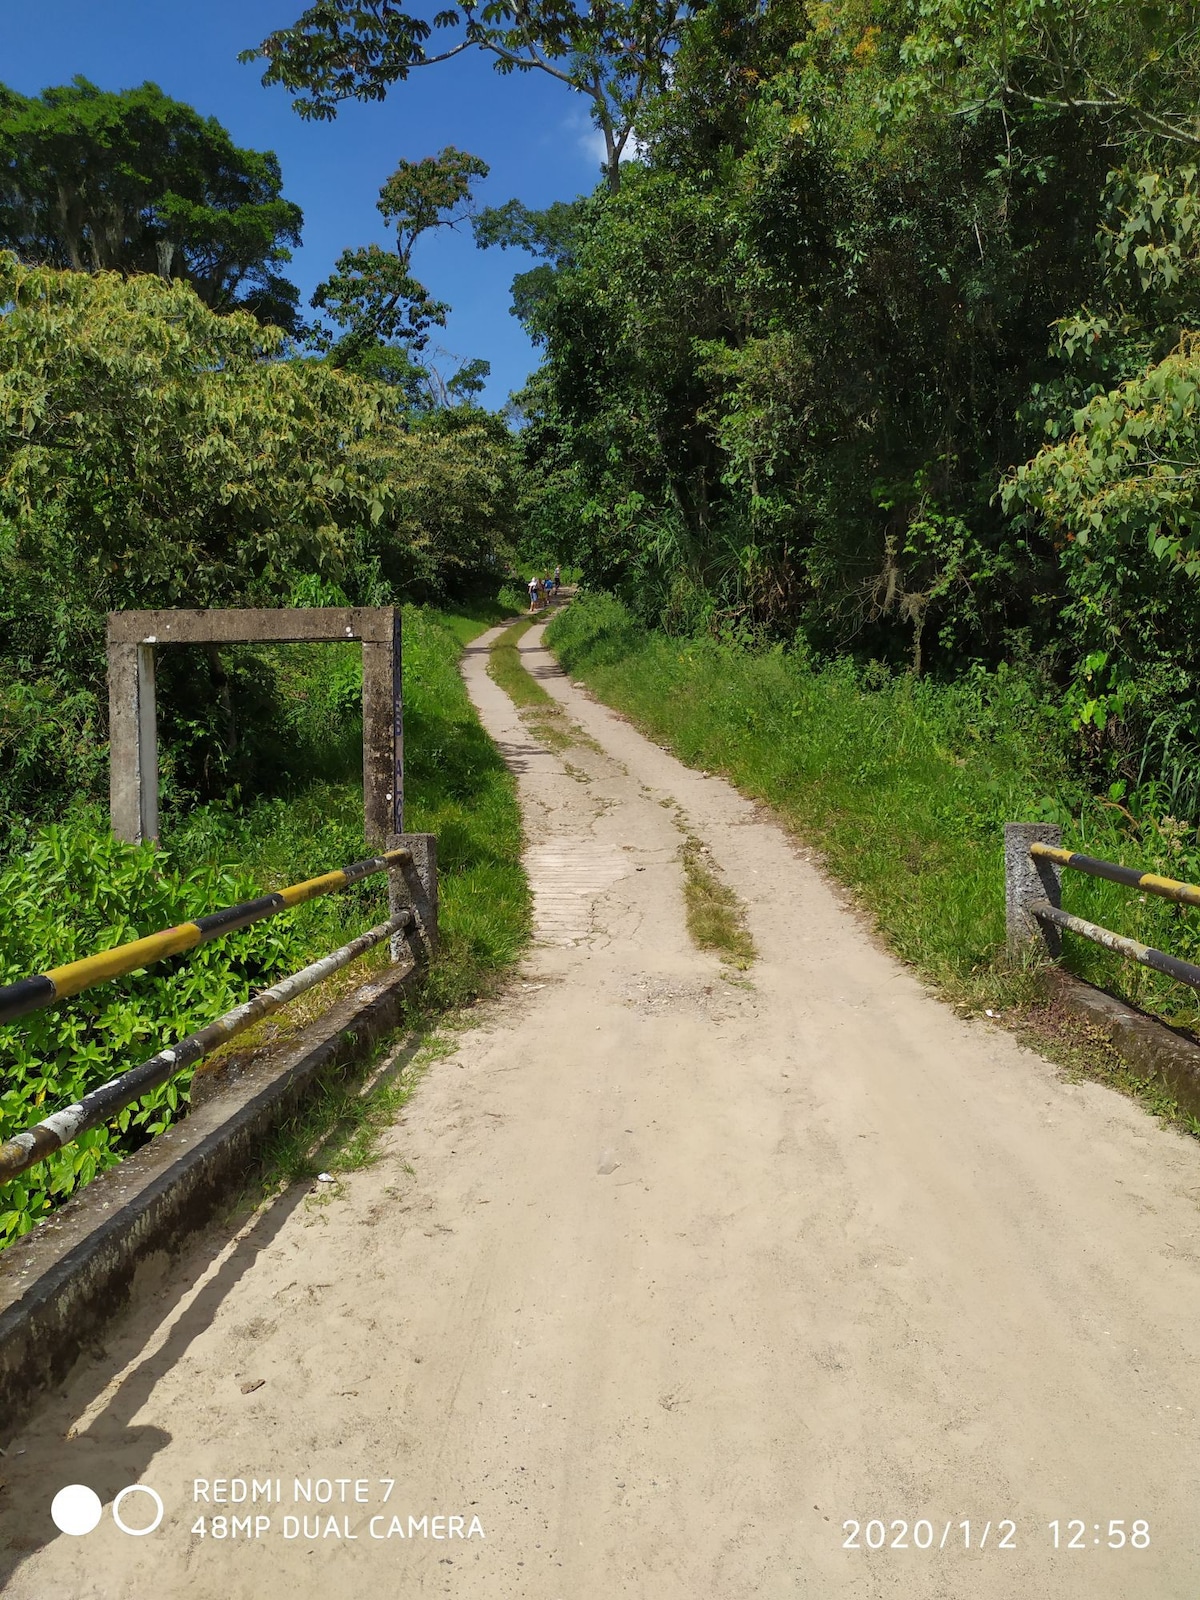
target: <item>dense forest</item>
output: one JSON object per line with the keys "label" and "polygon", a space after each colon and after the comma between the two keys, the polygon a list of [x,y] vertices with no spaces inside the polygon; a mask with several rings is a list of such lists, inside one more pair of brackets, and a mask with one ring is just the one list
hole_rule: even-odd
{"label": "dense forest", "polygon": [[[442,376],[421,358],[428,332],[447,312],[408,268],[413,241],[466,206],[482,164],[453,152],[400,166],[385,185],[379,208],[398,235],[398,250],[345,251],[312,302],[329,320],[304,320],[285,268],[302,222],[272,153],[238,149],[220,124],[167,97],[154,85],[111,94],[81,79],[31,100],[0,89],[0,662],[0,836],[17,843],[34,823],[60,820],[67,807],[102,800],[107,784],[104,613],[131,607],[432,603],[498,587],[513,534],[513,441],[503,421],[475,405],[481,362]],[[242,790],[278,787],[287,759],[284,710],[274,677],[250,651],[208,650],[199,666],[189,652],[167,654],[160,665],[167,812]]]}
{"label": "dense forest", "polygon": [[638,155],[586,200],[538,214],[515,205],[482,221],[495,242],[531,245],[545,261],[515,281],[515,306],[544,354],[522,397],[523,515],[544,536],[570,530],[589,582],[619,594],[647,624],[755,643],[780,641],[819,660],[845,655],[892,670],[947,677],[1007,660],[1038,676],[1096,778],[1121,785],[1171,769],[1188,816],[1200,809],[1195,760],[1200,723],[1198,428],[1200,245],[1200,7],[1174,4],[836,0],[762,5],[716,0],[689,20],[637,122]]}
{"label": "dense forest", "polygon": [[[302,220],[271,154],[238,149],[221,127],[149,86],[109,95],[82,79],[30,101],[6,91],[0,104],[0,239],[22,262],[6,268],[0,343],[0,555],[5,565],[5,757],[22,771],[7,808],[24,816],[64,744],[37,728],[101,726],[97,616],[132,599],[232,603],[321,596],[431,598],[493,577],[512,549],[559,551],[651,625],[937,678],[1007,662],[1038,678],[1095,781],[1127,786],[1170,770],[1176,806],[1199,811],[1200,649],[1192,619],[1200,561],[1196,453],[1200,92],[1195,5],[973,0],[722,0],[690,7],[654,0],[593,10],[535,7],[523,19],[446,10],[433,23],[356,0],[329,0],[254,50],[307,116],[332,116],[346,97],[380,98],[414,70],[475,46],[507,74],[547,69],[588,96],[608,154],[594,193],[535,212],[518,201],[476,213],[471,190],[487,164],[457,149],[400,164],[379,195],[396,248],[347,248],[302,320],[285,265]],[[540,259],[514,279],[513,307],[540,349],[540,365],[515,401],[518,432],[475,404],[487,363],[436,374],[421,352],[448,308],[412,276],[412,248],[424,232],[470,216],[481,247],[518,247]],[[83,413],[70,397],[100,363],[102,402]],[[189,783],[221,763],[212,750],[179,768]],[[53,180],[69,149],[82,155],[69,192]],[[154,457],[186,463],[168,491]],[[180,701],[178,723],[197,730],[206,713]],[[120,471],[139,416],[155,420]],[[437,28],[463,31],[440,55],[429,38]]]}

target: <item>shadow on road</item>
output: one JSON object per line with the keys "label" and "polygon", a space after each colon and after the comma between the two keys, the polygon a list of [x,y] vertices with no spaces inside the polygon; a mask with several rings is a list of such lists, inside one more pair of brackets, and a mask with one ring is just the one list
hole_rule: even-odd
{"label": "shadow on road", "polygon": [[[144,1471],[173,1436],[161,1428],[138,1425],[133,1421],[163,1375],[183,1359],[194,1340],[209,1327],[226,1296],[275,1239],[308,1189],[299,1183],[263,1212],[172,1327],[163,1343],[137,1363],[123,1378],[102,1411],[76,1434],[71,1424],[94,1403],[131,1355],[151,1343],[188,1288],[173,1270],[167,1285],[171,1303],[164,1315],[152,1301],[136,1300],[109,1332],[108,1347],[89,1360],[85,1355],[57,1399],[39,1405],[35,1432],[26,1446],[27,1462],[11,1452],[3,1464],[6,1479],[3,1510],[4,1548],[0,1550],[0,1589],[6,1586],[25,1559],[59,1536],[50,1516],[50,1503],[59,1489],[74,1482],[89,1485],[107,1507],[123,1487],[142,1482]],[[229,1242],[218,1226],[210,1231],[186,1259],[189,1281],[203,1274]],[[241,1400],[230,1374],[231,1403]],[[142,1512],[141,1505],[126,1513],[131,1517]]]}
{"label": "shadow on road", "polygon": [[531,758],[545,758],[547,752],[544,746],[533,742],[521,743],[497,740],[497,747],[511,770],[518,774],[523,774],[529,770]]}

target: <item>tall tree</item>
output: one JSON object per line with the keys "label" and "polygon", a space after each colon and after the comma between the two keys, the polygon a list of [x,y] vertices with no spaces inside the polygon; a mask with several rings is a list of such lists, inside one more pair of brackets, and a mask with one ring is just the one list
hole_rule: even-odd
{"label": "tall tree", "polygon": [[262,319],[295,332],[298,291],[280,272],[300,238],[302,211],[282,196],[282,177],[276,155],[237,147],[220,122],[168,97],[153,83],[114,94],[80,77],[31,99],[0,87],[0,243],[27,262],[77,270],[146,273],[189,282],[210,310],[249,309]]}
{"label": "tall tree", "polygon": [[331,363],[389,383],[405,392],[412,406],[447,404],[451,395],[465,397],[478,392],[489,369],[487,363],[473,360],[447,381],[430,365],[412,358],[426,347],[430,327],[444,325],[449,306],[435,299],[411,271],[412,251],[418,239],[437,228],[453,228],[473,214],[472,183],[488,174],[487,164],[470,154],[448,146],[437,155],[414,162],[403,160],[381,188],[377,206],[386,223],[396,231],[395,251],[374,244],[342,252],[333,274],[316,288],[311,304],[326,313],[341,331],[339,335],[317,334],[328,350]]}
{"label": "tall tree", "polygon": [[586,200],[553,203],[545,210],[536,212],[514,198],[500,207],[486,208],[473,219],[473,229],[478,247],[518,248],[540,259],[540,265],[515,276],[512,285],[512,314],[524,323],[533,338],[537,341],[536,309],[552,292],[555,274],[561,268],[571,266],[573,242],[588,204]]}
{"label": "tall tree", "polygon": [[[297,95],[296,108],[305,117],[332,119],[341,100],[382,100],[391,84],[405,80],[413,69],[443,62],[475,48],[491,55],[498,73],[542,71],[588,98],[593,120],[605,138],[604,174],[613,193],[620,187],[620,164],[648,97],[663,87],[685,21],[704,0],[604,0],[580,7],[568,0],[493,0],[481,6],[470,0],[437,12],[431,22],[405,12],[392,0],[317,0],[291,28],[274,31],[257,48],[242,53],[242,61],[267,60],[263,84],[280,83]],[[431,52],[425,47],[436,29],[448,34],[447,48]]]}

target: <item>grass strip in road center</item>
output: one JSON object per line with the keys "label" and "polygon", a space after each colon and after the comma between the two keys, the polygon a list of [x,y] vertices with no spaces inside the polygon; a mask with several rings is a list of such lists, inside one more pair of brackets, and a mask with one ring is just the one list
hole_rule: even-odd
{"label": "grass strip in road center", "polygon": [[535,706],[557,712],[556,702],[526,669],[520,659],[518,644],[530,627],[544,619],[531,616],[520,620],[505,630],[491,647],[488,664],[489,675],[521,711]]}
{"label": "grass strip in road center", "polygon": [[[652,630],[610,596],[584,595],[552,622],[547,641],[566,671],[688,765],[727,777],[745,795],[769,804],[784,827],[819,850],[825,870],[858,896],[858,905],[891,947],[961,1011],[1000,1019],[1068,1068],[1135,1095],[1156,1112],[1199,1134],[1200,1126],[1157,1085],[1139,1078],[1111,1047],[1069,1016],[1031,968],[1010,963],[1005,956],[1003,824],[1043,816],[1069,823],[1073,838],[1091,855],[1116,859],[1131,847],[1109,802],[1089,795],[1067,763],[1055,710],[1040,698],[1036,681],[1009,668],[943,685],[899,673],[883,677],[847,660],[816,666],[800,651],[745,649],[707,637],[671,637]],[[1148,945],[1197,961],[1197,931],[1175,905],[1082,875],[1070,890],[1080,915]],[[1070,970],[1176,1026],[1200,1031],[1194,992],[1139,964],[1115,974],[1109,953],[1085,943],[1067,953]],[[1136,840],[1140,859],[1165,877],[1171,852],[1164,832],[1147,824]]]}
{"label": "grass strip in road center", "polygon": [[714,951],[725,964],[741,971],[747,970],[755,960],[756,950],[745,921],[745,908],[737,895],[721,877],[720,871],[704,843],[694,835],[688,834],[681,848],[685,877],[684,887],[687,927],[694,944],[700,949]]}
{"label": "grass strip in road center", "polygon": [[542,616],[523,618],[504,631],[494,643],[489,654],[488,671],[493,680],[509,696],[534,735],[549,749],[560,752],[575,745],[584,744],[597,749],[595,743],[569,720],[559,704],[528,671],[521,658],[519,643],[530,627],[545,620]]}

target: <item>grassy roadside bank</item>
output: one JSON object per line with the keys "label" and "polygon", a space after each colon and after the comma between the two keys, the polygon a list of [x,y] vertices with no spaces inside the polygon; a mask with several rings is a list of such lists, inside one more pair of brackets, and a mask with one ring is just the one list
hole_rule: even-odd
{"label": "grassy roadside bank", "polygon": [[[479,992],[489,973],[505,968],[523,943],[528,925],[528,896],[519,862],[521,833],[515,786],[503,760],[482,729],[457,668],[462,648],[493,623],[495,606],[460,614],[405,606],[403,636],[405,826],[411,831],[437,834],[442,952],[433,981],[439,1004],[452,1005]],[[361,651],[352,645],[294,647],[283,662],[299,778],[286,794],[257,800],[237,809],[202,807],[164,835],[164,846],[191,871],[216,861],[236,861],[269,888],[370,852],[362,830]],[[379,920],[385,898],[380,878],[338,896],[312,903],[297,914],[296,923],[314,953],[351,937]],[[306,780],[331,745],[341,750],[340,764],[331,775]]]}
{"label": "grassy roadside bank", "polygon": [[[293,772],[284,792],[242,803],[201,807],[164,828],[163,850],[116,845],[99,810],[81,809],[0,867],[7,912],[0,935],[0,982],[21,976],[363,856],[361,768],[361,656],[354,646],[321,646],[274,652],[271,667],[287,681]],[[462,645],[495,619],[405,608],[406,826],[438,835],[441,953],[420,1001],[421,1018],[432,1018],[483,994],[518,956],[529,935],[529,893],[520,863],[521,823],[513,779],[477,719],[456,666]],[[319,901],[0,1029],[0,1137],[6,1138],[310,960],[382,919],[383,879],[371,879],[339,895]],[[184,1074],[108,1127],[94,1131],[14,1183],[0,1186],[0,1245],[25,1232],[69,1194],[174,1120],[186,1106],[189,1076]],[[237,1042],[251,1049],[326,1007],[371,970],[368,957]],[[339,1099],[324,1114],[325,1125],[346,1112]]]}
{"label": "grassy roadside bank", "polygon": [[[893,677],[869,686],[847,663],[816,672],[782,652],[755,654],[704,639],[674,639],[647,633],[628,611],[606,596],[583,596],[551,624],[547,640],[567,670],[689,764],[722,773],[747,794],[769,803],[792,831],[818,848],[832,876],[852,890],[892,949],[963,1010],[1007,1013],[1009,1021],[1036,1023],[1040,1006],[1031,973],[1012,969],[1004,957],[1003,823],[1020,820],[1061,820],[1071,847],[1182,877],[1195,867],[1175,819],[1148,820],[1134,835],[1121,809],[1089,796],[1072,774],[1060,737],[1029,682],[1015,673],[975,674],[950,686]],[[1066,886],[1065,904],[1082,916],[1194,961],[1200,951],[1200,916],[1075,873]],[[1072,939],[1067,962],[1079,975],[1184,1028],[1196,1028],[1200,1015],[1191,990]],[[1111,1062],[1102,1075],[1121,1074]]]}

